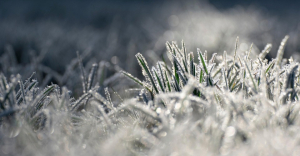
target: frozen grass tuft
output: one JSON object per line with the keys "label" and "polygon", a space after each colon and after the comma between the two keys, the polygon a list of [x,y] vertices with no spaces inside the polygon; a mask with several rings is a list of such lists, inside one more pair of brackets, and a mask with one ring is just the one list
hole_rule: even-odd
{"label": "frozen grass tuft", "polygon": [[[137,54],[136,58],[141,68],[144,79],[140,80],[117,66],[110,65],[106,62],[87,64],[88,68],[84,67],[81,55],[68,66],[68,71],[62,76],[46,68],[39,69],[55,77],[60,84],[65,84],[69,77],[76,75],[81,80],[82,88],[81,94],[75,96],[66,88],[53,84],[42,89],[37,88],[40,84],[34,79],[36,75],[31,75],[25,82],[20,75],[12,75],[9,79],[4,75],[0,74],[0,155],[147,155],[295,155],[299,154],[300,106],[299,100],[300,92],[300,72],[299,63],[291,59],[287,60],[283,58],[284,47],[289,37],[285,37],[280,45],[277,57],[271,61],[265,58],[273,45],[268,44],[256,58],[249,57],[252,47],[245,54],[238,50],[239,43],[237,38],[233,57],[225,52],[221,55],[214,54],[209,58],[208,52],[197,49],[197,53],[187,52],[184,42],[179,46],[174,42],[166,44],[168,60],[159,61],[151,68],[142,54]],[[121,83],[126,80],[119,74],[121,73],[139,87],[134,89],[133,84],[127,85]],[[124,86],[111,85],[117,82]]]}

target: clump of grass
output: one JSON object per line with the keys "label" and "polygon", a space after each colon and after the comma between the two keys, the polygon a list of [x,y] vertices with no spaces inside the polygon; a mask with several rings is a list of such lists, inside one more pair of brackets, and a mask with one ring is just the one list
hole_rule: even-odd
{"label": "clump of grass", "polygon": [[69,90],[65,87],[61,88],[57,85],[51,85],[42,90],[38,88],[38,84],[33,75],[23,82],[20,75],[12,76],[8,81],[4,75],[0,75],[0,131],[2,154],[15,155],[21,153],[28,155],[121,155],[227,155],[267,155],[278,154],[278,149],[281,155],[292,155],[298,151],[300,121],[299,114],[299,70],[298,63],[292,60],[286,61],[282,58],[287,37],[283,41],[278,51],[278,57],[270,61],[264,58],[272,46],[267,45],[260,55],[252,59],[248,58],[251,49],[245,54],[241,54],[238,50],[238,42],[236,42],[234,56],[230,56],[225,52],[221,55],[214,54],[209,59],[207,52],[197,49],[196,58],[193,52],[187,53],[184,42],[180,47],[174,42],[166,44],[168,52],[169,61],[159,61],[151,68],[144,57],[140,54],[135,55],[146,80],[141,80],[122,70],[124,75],[141,87],[137,89],[139,94],[118,95],[120,90],[107,87],[108,83],[120,78],[118,72],[112,77],[105,79],[105,63],[92,64],[87,75],[79,54],[77,62],[82,83],[82,95],[76,99],[72,98]]}

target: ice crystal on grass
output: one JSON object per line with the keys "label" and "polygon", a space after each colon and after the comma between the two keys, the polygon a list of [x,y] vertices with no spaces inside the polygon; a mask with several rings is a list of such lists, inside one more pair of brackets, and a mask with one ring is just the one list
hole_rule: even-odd
{"label": "ice crystal on grass", "polygon": [[[187,53],[183,41],[181,48],[174,42],[166,44],[169,56],[169,61],[159,62],[150,68],[145,58],[140,54],[135,55],[146,80],[141,80],[115,66],[111,66],[105,62],[91,63],[85,69],[79,55],[78,67],[81,71],[77,73],[82,81],[82,94],[75,100],[67,88],[53,84],[43,89],[39,89],[33,74],[24,82],[19,75],[7,79],[2,73],[0,77],[0,135],[1,155],[15,155],[21,153],[25,155],[169,155],[254,155],[262,154],[289,155],[297,155],[298,149],[300,122],[299,112],[300,108],[299,97],[300,93],[299,82],[299,63],[294,61],[283,62],[283,48],[287,39],[286,37],[280,46],[277,59],[269,61],[264,58],[270,50],[270,44],[255,58],[250,58],[251,47],[245,55],[238,50],[238,42],[236,42],[234,56],[229,56],[225,51],[222,57],[215,53],[210,59],[207,52],[201,52],[199,48],[195,57],[193,52]],[[128,85],[116,90],[108,85],[118,80],[122,83],[119,71],[140,87],[133,90],[137,91],[124,95],[122,90],[134,86],[127,80]],[[112,68],[114,72],[107,77],[107,71]],[[90,69],[89,75],[85,75],[86,69]]]}

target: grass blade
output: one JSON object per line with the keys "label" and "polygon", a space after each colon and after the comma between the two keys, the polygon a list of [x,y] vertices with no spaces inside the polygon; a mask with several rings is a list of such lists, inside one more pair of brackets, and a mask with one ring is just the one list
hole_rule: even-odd
{"label": "grass blade", "polygon": [[153,79],[152,75],[149,70],[147,63],[144,58],[139,52],[136,56],[137,60],[138,60],[139,64],[143,70],[144,76],[147,78],[145,79],[149,78],[156,93],[160,93],[159,92]]}

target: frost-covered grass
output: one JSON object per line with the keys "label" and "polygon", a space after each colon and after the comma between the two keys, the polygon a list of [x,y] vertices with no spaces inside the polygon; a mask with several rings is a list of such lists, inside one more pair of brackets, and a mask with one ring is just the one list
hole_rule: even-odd
{"label": "frost-covered grass", "polygon": [[74,93],[65,87],[53,84],[47,87],[39,89],[40,84],[35,80],[35,73],[24,82],[20,75],[0,75],[0,155],[167,155],[298,155],[299,151],[300,109],[299,96],[300,72],[299,63],[289,59],[284,59],[283,55],[288,36],[286,36],[279,47],[277,57],[272,60],[264,59],[273,46],[269,43],[261,53],[253,56],[252,46],[246,51],[239,50],[239,39],[237,38],[232,56],[225,52],[221,55],[214,54],[209,58],[208,52],[197,49],[197,53],[187,52],[183,41],[180,46],[174,42],[166,44],[168,59],[164,58],[151,68],[142,54],[137,54],[136,58],[145,79],[140,80],[117,66],[104,62],[88,64],[89,73],[82,63],[82,55],[78,54],[78,58],[71,62],[66,73],[61,75],[43,66],[36,66],[37,69],[50,75],[45,84],[53,77],[62,85],[69,81],[75,82],[74,76],[81,80],[82,90]]}

